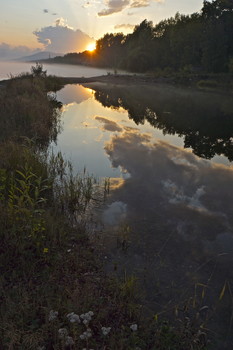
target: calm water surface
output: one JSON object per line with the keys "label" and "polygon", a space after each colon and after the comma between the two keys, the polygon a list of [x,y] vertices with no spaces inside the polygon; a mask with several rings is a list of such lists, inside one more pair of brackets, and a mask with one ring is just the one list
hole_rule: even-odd
{"label": "calm water surface", "polygon": [[[46,72],[51,75],[70,77],[90,77],[103,75],[107,73],[106,69],[87,67],[75,65],[50,64],[49,64],[43,64],[44,69],[48,71]],[[9,79],[11,75],[17,75],[23,72],[30,72],[31,66],[35,64],[31,62],[19,62],[11,61],[7,62],[3,61],[0,61],[0,80],[5,79]],[[107,70],[110,71],[112,70]]]}
{"label": "calm water surface", "polygon": [[[181,314],[184,307],[191,318],[196,316],[215,332],[220,344],[232,344],[231,318],[232,314],[231,294],[233,290],[233,168],[231,162],[233,158],[233,97],[162,86],[153,87],[143,86],[119,86],[100,84],[93,84],[88,86],[68,85],[56,95],[58,99],[63,102],[63,131],[59,136],[55,148],[63,152],[71,159],[76,170],[81,172],[84,166],[95,176],[111,178],[110,194],[106,203],[96,215],[102,229],[101,242],[106,259],[106,268],[113,273],[134,274],[139,280],[142,300],[148,312],[154,314],[166,311],[174,316],[174,309]],[[225,285],[224,293],[220,296]]]}

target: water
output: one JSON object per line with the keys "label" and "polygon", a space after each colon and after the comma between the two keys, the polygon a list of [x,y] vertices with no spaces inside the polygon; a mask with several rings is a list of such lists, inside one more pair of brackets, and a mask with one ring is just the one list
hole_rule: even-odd
{"label": "water", "polygon": [[141,290],[141,298],[146,313],[163,315],[164,311],[173,318],[176,310],[182,318],[184,308],[189,317],[200,321],[215,332],[215,337],[223,349],[223,344],[232,345],[231,328],[233,277],[232,269],[233,257],[233,168],[231,162],[233,158],[233,97],[162,86],[151,87],[143,86],[119,86],[99,84],[85,86],[67,86],[56,95],[64,103],[63,112],[63,131],[59,136],[55,148],[60,150],[71,159],[76,170],[81,172],[84,166],[97,177],[111,177],[110,194],[107,203],[97,212],[97,219],[102,224],[101,249],[106,256],[106,269],[112,273],[134,275],[138,278]]}
{"label": "water", "polygon": [[[107,70],[105,69],[96,68],[80,66],[76,65],[49,64],[43,64],[44,69],[47,70],[47,74],[66,77],[90,77],[103,75],[107,74]],[[29,62],[21,62],[11,61],[7,62],[3,61],[0,61],[0,80],[9,79],[11,75],[15,76],[23,72],[30,72],[31,67],[35,63]]]}

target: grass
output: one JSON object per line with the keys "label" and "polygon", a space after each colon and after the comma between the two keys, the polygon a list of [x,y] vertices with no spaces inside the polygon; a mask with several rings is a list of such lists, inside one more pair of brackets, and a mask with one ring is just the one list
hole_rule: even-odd
{"label": "grass", "polygon": [[[11,79],[0,95],[1,110],[0,157],[0,273],[0,339],[1,349],[23,350],[27,349],[48,350],[82,349],[121,350],[150,350],[171,350],[205,349],[205,339],[199,325],[194,325],[186,320],[172,326],[167,322],[158,321],[158,317],[146,320],[142,313],[137,290],[137,281],[131,276],[118,280],[104,274],[101,259],[89,240],[85,225],[85,214],[96,199],[96,186],[95,179],[86,173],[82,175],[74,175],[71,166],[64,159],[61,154],[48,156],[46,147],[52,139],[56,139],[59,121],[59,103],[53,98],[48,97],[48,91],[56,86],[54,78],[48,77],[41,68],[39,74],[36,66],[32,74],[24,75]],[[103,198],[109,191],[109,180],[105,180]]]}

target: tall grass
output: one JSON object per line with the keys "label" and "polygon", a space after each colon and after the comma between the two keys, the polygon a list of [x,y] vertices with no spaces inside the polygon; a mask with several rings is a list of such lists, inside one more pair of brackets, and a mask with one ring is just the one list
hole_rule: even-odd
{"label": "tall grass", "polygon": [[1,117],[0,120],[0,141],[11,140],[18,142],[24,137],[32,139],[36,141],[37,145],[46,146],[53,140],[56,140],[57,134],[59,131],[59,123],[60,109],[61,105],[51,94],[48,99],[48,92],[51,88],[55,88],[54,79],[53,77],[41,77],[25,74],[19,77],[16,77],[10,80],[4,89],[1,89],[0,94]]}

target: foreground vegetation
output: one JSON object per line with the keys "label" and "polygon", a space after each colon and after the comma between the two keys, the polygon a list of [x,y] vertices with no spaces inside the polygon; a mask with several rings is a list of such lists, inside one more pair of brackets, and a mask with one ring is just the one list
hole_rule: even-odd
{"label": "foreground vegetation", "polygon": [[32,73],[13,78],[0,93],[1,114],[0,151],[0,232],[1,237],[0,254],[1,275],[0,280],[0,296],[1,300],[0,325],[1,349],[102,349],[121,350],[139,349],[174,350],[205,349],[206,335],[201,322],[187,318],[184,312],[170,326],[168,322],[160,322],[158,315],[146,321],[139,303],[135,278],[125,276],[121,281],[105,276],[101,266],[101,261],[89,239],[84,215],[99,192],[95,180],[86,174],[74,176],[71,166],[60,155],[48,154],[47,146],[51,140],[55,140],[59,129],[59,119],[61,105],[49,91],[56,90],[60,87],[56,78],[47,76],[39,64],[32,69]]}

